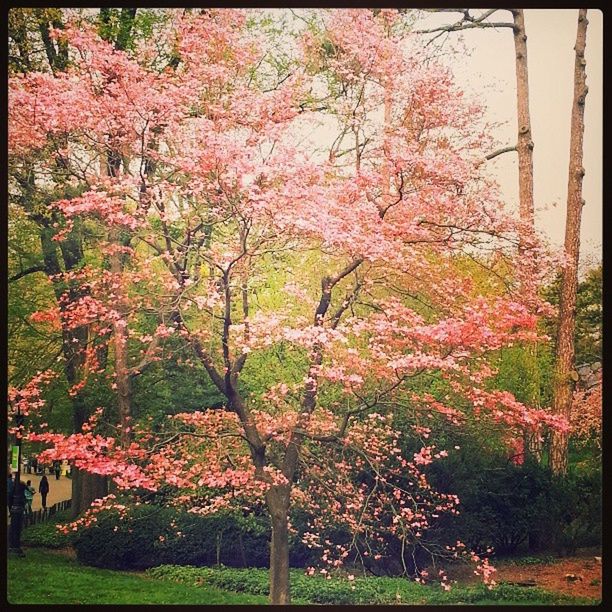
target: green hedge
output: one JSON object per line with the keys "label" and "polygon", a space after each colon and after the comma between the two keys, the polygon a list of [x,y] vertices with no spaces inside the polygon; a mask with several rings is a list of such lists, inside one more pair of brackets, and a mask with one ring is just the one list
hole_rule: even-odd
{"label": "green hedge", "polygon": [[[130,505],[127,515],[122,519],[116,511],[102,511],[97,516],[97,520],[88,527],[81,528],[75,537],[74,545],[79,561],[87,565],[111,569],[133,569],[140,570],[162,564],[205,566],[221,564],[232,567],[268,567],[269,557],[270,524],[267,516],[259,515],[223,512],[208,516],[199,516],[180,509],[164,507],[152,504]],[[298,538],[291,538],[290,561],[292,566],[303,567],[312,563],[314,553],[303,545]]]}
{"label": "green hedge", "polygon": [[74,545],[79,561],[87,565],[112,569],[143,569],[164,563],[168,564],[213,565],[219,562],[226,565],[242,567],[266,567],[269,559],[268,544],[269,539],[267,522],[264,517],[248,518],[230,514],[219,514],[203,517],[181,510],[149,505],[132,506],[125,517],[121,518],[117,511],[104,511],[99,514],[95,523],[79,531],[75,538]]}

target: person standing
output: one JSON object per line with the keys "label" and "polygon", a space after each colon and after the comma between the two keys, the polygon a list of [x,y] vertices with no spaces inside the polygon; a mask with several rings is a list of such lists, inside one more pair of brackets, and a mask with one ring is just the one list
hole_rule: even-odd
{"label": "person standing", "polygon": [[25,501],[25,512],[28,516],[32,514],[32,505],[33,497],[35,493],[35,490],[32,484],[31,480],[27,480],[24,491]]}
{"label": "person standing", "polygon": [[12,501],[12,496],[14,488],[14,482],[12,477],[12,473],[8,473],[7,492],[7,504],[9,512],[10,512]]}
{"label": "person standing", "polygon": [[10,501],[10,514],[11,520],[9,534],[9,548],[22,555],[20,540],[23,521],[25,503],[25,485],[16,475],[13,489]]}
{"label": "person standing", "polygon": [[39,486],[39,491],[41,495],[42,508],[46,510],[46,502],[49,491],[49,483],[46,475],[43,475],[40,481]]}
{"label": "person standing", "polygon": [[60,478],[61,468],[60,463],[59,461],[55,461],[53,467],[55,475],[56,480],[59,480]]}

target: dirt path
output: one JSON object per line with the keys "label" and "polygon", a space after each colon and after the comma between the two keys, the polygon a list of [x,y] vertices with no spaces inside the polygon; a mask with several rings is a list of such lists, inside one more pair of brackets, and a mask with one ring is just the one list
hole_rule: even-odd
{"label": "dirt path", "polygon": [[[576,597],[584,597],[596,599],[602,599],[602,565],[600,552],[590,553],[581,555],[556,559],[551,563],[537,563],[521,564],[520,560],[491,562],[497,571],[495,577],[496,582],[506,582],[536,586],[548,591],[567,594]],[[460,584],[478,583],[480,579],[471,573],[471,568],[465,567],[456,567],[449,571],[449,576]]]}
{"label": "dirt path", "polygon": [[602,598],[602,563],[593,556],[589,557],[574,557],[559,559],[559,561],[551,564],[519,565],[501,564],[497,567],[498,581],[517,582],[534,581],[535,585],[548,591],[564,593],[575,597]]}

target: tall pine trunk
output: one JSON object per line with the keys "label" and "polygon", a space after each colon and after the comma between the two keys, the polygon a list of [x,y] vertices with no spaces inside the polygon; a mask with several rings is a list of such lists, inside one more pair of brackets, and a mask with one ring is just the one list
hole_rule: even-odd
{"label": "tall pine trunk", "polygon": [[527,38],[525,27],[523,9],[512,9],[514,26],[513,31],[516,62],[515,66],[517,87],[517,112],[518,128],[517,147],[519,171],[519,218],[533,229],[534,221],[533,176],[533,152],[534,146],[531,129],[529,103],[528,67],[527,60]]}
{"label": "tall pine trunk", "polygon": [[[577,36],[575,48],[574,93],[571,119],[570,152],[565,240],[565,252],[567,261],[562,273],[553,393],[553,413],[569,420],[574,386],[572,375],[575,365],[575,348],[574,343],[581,217],[584,202],[582,198],[582,183],[585,172],[583,166],[584,111],[587,92],[585,51],[587,27],[587,9],[579,9]],[[554,474],[564,476],[568,471],[568,436],[566,432],[552,431],[550,457],[550,468]]]}
{"label": "tall pine trunk", "polygon": [[[515,61],[517,104],[517,119],[518,125],[517,144],[519,187],[519,218],[525,224],[526,234],[521,234],[520,252],[529,247],[534,233],[534,187],[533,154],[534,144],[532,138],[530,117],[527,48],[527,38],[525,26],[523,9],[512,9],[514,27],[513,32],[515,51]],[[530,457],[538,463],[541,459],[541,451],[540,432],[536,429],[524,429],[524,452],[526,457]],[[526,354],[522,364],[534,379],[538,380],[537,346],[532,343],[524,347]],[[539,404],[539,389],[532,385],[529,401],[535,404]]]}

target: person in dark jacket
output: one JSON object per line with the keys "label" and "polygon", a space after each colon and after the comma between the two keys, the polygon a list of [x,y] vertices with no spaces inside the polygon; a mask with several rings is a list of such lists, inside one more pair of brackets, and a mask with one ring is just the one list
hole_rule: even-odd
{"label": "person in dark jacket", "polygon": [[46,475],[43,475],[40,481],[39,486],[39,491],[41,495],[42,508],[46,510],[46,504],[47,496],[49,492],[49,483]]}
{"label": "person in dark jacket", "polygon": [[11,473],[8,474],[7,491],[7,504],[9,512],[11,507],[12,501],[12,496],[14,488],[14,483],[13,478]]}
{"label": "person in dark jacket", "polygon": [[12,494],[10,498],[10,513],[11,521],[9,533],[9,548],[14,549],[22,554],[20,546],[20,540],[26,503],[25,494],[25,489],[26,485],[15,476],[15,481]]}

